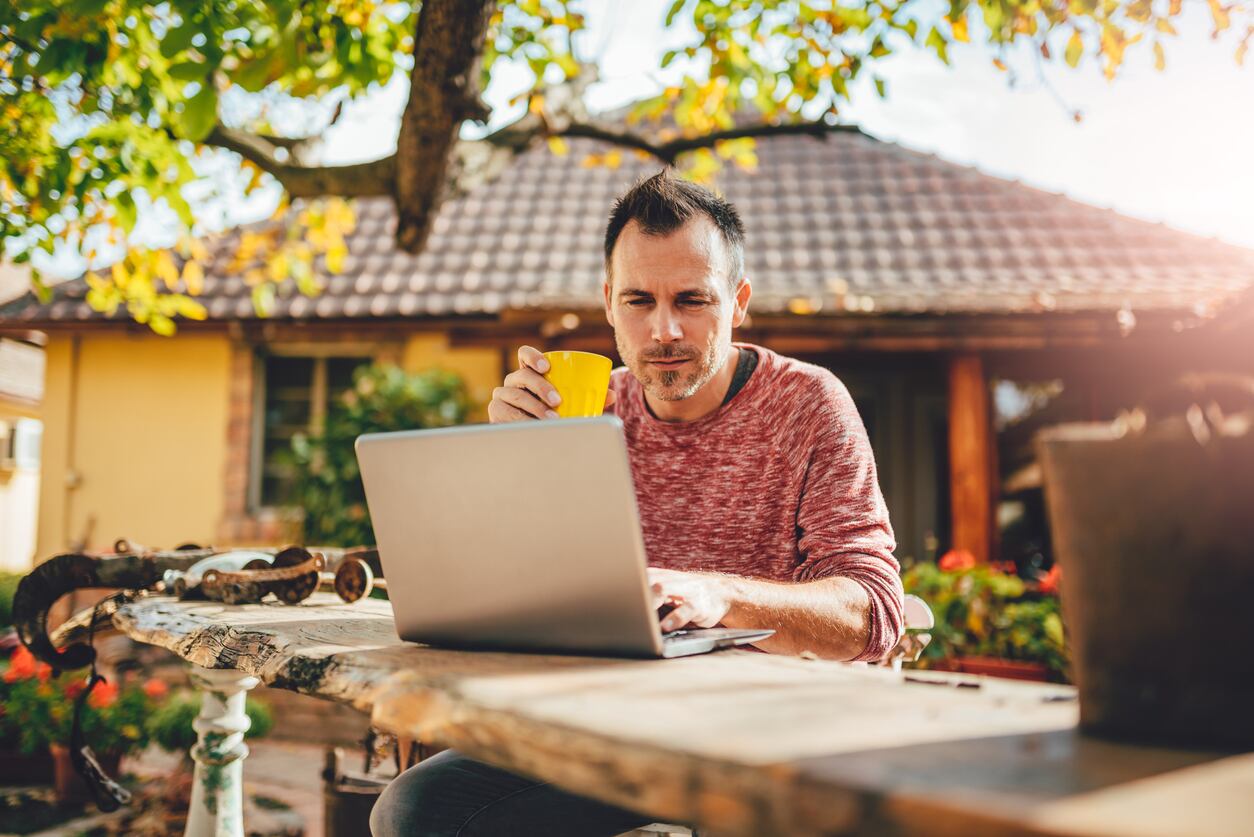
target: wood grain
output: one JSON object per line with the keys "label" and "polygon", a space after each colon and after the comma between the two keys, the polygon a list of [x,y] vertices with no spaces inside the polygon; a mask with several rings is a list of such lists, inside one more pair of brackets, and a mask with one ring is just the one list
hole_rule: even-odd
{"label": "wood grain", "polygon": [[1254,818],[1254,770],[1247,757],[1139,748],[1086,739],[1076,734],[1077,710],[1072,689],[956,675],[910,673],[736,651],[672,660],[647,661],[443,650],[402,642],[395,635],[388,603],[372,599],[349,605],[319,593],[300,606],[263,605],[231,606],[153,598],[126,605],[115,615],[115,625],[136,639],[166,647],[204,668],[231,668],[257,675],[267,684],[341,701],[371,712],[375,725],[499,764],[669,821],[698,823],[704,833],[735,835],[907,832],[1017,834],[1231,833]]}

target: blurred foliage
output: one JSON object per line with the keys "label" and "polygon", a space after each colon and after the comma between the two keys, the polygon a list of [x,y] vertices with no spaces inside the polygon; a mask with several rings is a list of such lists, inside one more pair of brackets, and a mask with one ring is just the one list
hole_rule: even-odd
{"label": "blurred foliage", "polygon": [[[190,757],[190,748],[197,743],[197,734],[192,724],[200,713],[202,697],[194,692],[183,690],[173,694],[147,719],[146,730],[152,741],[164,750]],[[266,736],[273,727],[273,714],[265,703],[251,697],[246,700],[245,711],[251,723],[245,734],[245,738],[258,738]]]}
{"label": "blurred foliage", "polygon": [[460,377],[452,372],[436,370],[411,375],[396,367],[375,365],[357,370],[354,377],[354,386],[329,407],[323,434],[314,437],[294,436],[289,461],[295,471],[295,502],[304,512],[303,537],[306,544],[324,546],[354,546],[375,544],[354,444],[360,434],[452,426],[464,423],[474,406]]}
{"label": "blurred foliage", "polygon": [[24,574],[5,571],[0,571],[0,629],[12,625],[12,603],[19,582]]}
{"label": "blurred foliage", "polygon": [[1014,574],[997,567],[961,561],[944,563],[920,562],[907,569],[902,576],[904,590],[923,599],[932,610],[936,620],[931,642],[924,651],[923,660],[940,660],[968,656],[983,656],[1044,664],[1057,679],[1066,680],[1069,662],[1056,587],[1044,584],[1030,584]]}
{"label": "blurred foliage", "polygon": [[[0,679],[0,746],[12,747],[19,752],[30,754],[44,750],[52,743],[69,746],[75,701],[85,687],[86,679],[82,672],[67,672],[56,676],[50,666],[37,660],[22,646],[13,652]],[[128,753],[143,749],[149,740],[145,722],[166,695],[165,683],[124,678],[119,686],[114,680],[98,682],[86,700],[82,716],[82,729],[85,739],[97,753]]]}
{"label": "blurred foliage", "polygon": [[[0,254],[24,263],[34,251],[69,247],[92,266],[90,304],[100,311],[124,310],[159,333],[172,333],[176,318],[204,318],[198,297],[208,255],[193,240],[206,232],[198,221],[215,192],[211,163],[223,152],[238,170],[246,197],[272,178],[224,148],[223,131],[242,132],[279,150],[278,165],[294,159],[301,140],[320,134],[348,103],[409,72],[422,3],[381,0],[225,0],[209,3],[188,0],[25,0],[0,4]],[[665,26],[691,28],[691,40],[661,57],[660,66],[679,70],[678,80],[634,107],[632,121],[666,121],[659,138],[700,136],[731,127],[737,114],[772,123],[837,116],[856,79],[869,74],[879,97],[888,93],[877,62],[906,50],[924,50],[947,64],[952,45],[980,40],[992,46],[995,66],[1008,71],[1009,49],[1023,43],[1043,61],[1097,61],[1109,79],[1116,76],[1129,50],[1149,48],[1160,70],[1184,5],[1180,0],[958,0],[924,9],[906,0],[676,0],[665,15]],[[527,68],[529,81],[512,101],[543,117],[555,154],[566,150],[555,115],[580,113],[557,89],[581,93],[588,69],[577,58],[574,42],[584,27],[583,3],[573,0],[505,0],[491,14],[479,65],[484,88],[506,62]],[[254,289],[253,302],[263,315],[274,302],[276,282],[291,277],[301,293],[317,294],[316,259],[334,274],[343,261],[353,213],[333,197],[311,204],[288,233],[251,240],[245,234],[235,260]],[[678,161],[693,179],[708,179],[727,160],[750,169],[756,162],[752,138],[731,138],[689,151]],[[1243,61],[1254,32],[1250,8],[1221,0],[1206,0],[1214,35]],[[141,216],[153,210],[167,214],[178,242],[172,251],[156,253],[130,243]],[[588,165],[619,166],[624,152],[615,150],[586,159]],[[304,115],[305,129],[294,131],[293,111]],[[100,271],[101,251],[115,266]]]}

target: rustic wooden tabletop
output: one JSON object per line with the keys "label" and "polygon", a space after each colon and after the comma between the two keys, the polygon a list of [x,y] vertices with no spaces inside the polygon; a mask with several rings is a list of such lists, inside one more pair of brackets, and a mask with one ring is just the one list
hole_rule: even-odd
{"label": "rustic wooden tabletop", "polygon": [[331,594],[318,594],[300,606],[273,604],[234,606],[150,597],[122,607],[114,623],[135,640],[166,647],[196,666],[255,675],[262,683],[353,704],[371,713],[376,726],[443,746],[671,821],[696,823],[704,834],[731,835],[873,833],[986,834],[1248,834],[1254,826],[1254,754],[1229,755],[1133,746],[1085,738],[1076,731],[1078,711],[1072,689],[966,676],[889,670],[739,651],[654,661],[439,650],[398,640],[387,601],[365,600],[347,606]]}

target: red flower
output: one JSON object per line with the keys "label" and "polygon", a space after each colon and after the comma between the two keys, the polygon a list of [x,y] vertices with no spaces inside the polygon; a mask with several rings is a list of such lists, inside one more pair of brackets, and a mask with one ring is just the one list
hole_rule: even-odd
{"label": "red flower", "polygon": [[968,550],[953,549],[948,552],[939,559],[938,565],[941,570],[949,572],[974,568],[976,563],[974,556]]}
{"label": "red flower", "polygon": [[150,698],[154,700],[159,700],[165,697],[168,692],[168,685],[162,680],[155,678],[149,678],[143,685],[143,692]]}
{"label": "red flower", "polygon": [[78,680],[74,680],[68,683],[65,688],[66,697],[72,700],[76,699],[85,687],[85,681],[80,679]]}
{"label": "red flower", "polygon": [[37,662],[33,655],[23,646],[19,646],[10,657],[9,667],[3,678],[6,683],[12,683],[22,679],[27,679],[37,674]]}
{"label": "red flower", "polygon": [[1056,595],[1059,593],[1059,589],[1061,574],[1061,566],[1056,562],[1047,573],[1038,579],[1038,590],[1043,593]]}
{"label": "red flower", "polygon": [[111,705],[116,701],[118,694],[118,687],[111,682],[106,681],[102,681],[94,688],[88,698],[88,703],[92,708],[99,709],[104,709]]}

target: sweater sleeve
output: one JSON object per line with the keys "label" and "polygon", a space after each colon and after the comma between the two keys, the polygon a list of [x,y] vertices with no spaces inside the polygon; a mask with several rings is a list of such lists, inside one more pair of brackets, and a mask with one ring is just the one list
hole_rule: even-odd
{"label": "sweater sleeve", "polygon": [[878,484],[875,460],[866,431],[849,392],[835,376],[824,377],[821,392],[817,393],[805,418],[810,444],[799,501],[797,522],[802,559],[793,574],[797,582],[836,576],[851,578],[865,589],[871,601],[869,639],[857,661],[876,661],[887,655],[900,639],[903,627],[903,593],[899,565],[892,553],[895,544],[887,509]]}

